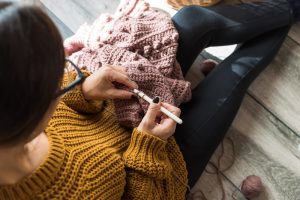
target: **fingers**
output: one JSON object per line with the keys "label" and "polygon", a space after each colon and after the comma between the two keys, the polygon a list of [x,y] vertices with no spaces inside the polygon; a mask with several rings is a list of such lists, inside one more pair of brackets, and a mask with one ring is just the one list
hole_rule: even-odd
{"label": "fingers", "polygon": [[109,93],[110,98],[113,99],[128,99],[132,98],[133,93],[125,90],[119,89],[112,89]]}
{"label": "fingers", "polygon": [[158,117],[160,113],[160,109],[161,105],[159,102],[159,104],[151,103],[149,106],[147,111],[143,119],[144,120],[145,120],[149,123],[153,123],[154,125],[157,115]]}
{"label": "fingers", "polygon": [[124,67],[115,65],[111,65],[107,64],[106,66],[111,68],[127,76],[127,74]]}
{"label": "fingers", "polygon": [[128,76],[116,70],[115,70],[111,72],[111,76],[112,82],[115,81],[119,83],[123,84],[128,87],[131,88],[136,88],[137,90],[138,86],[135,82],[130,80]]}
{"label": "fingers", "polygon": [[[160,125],[165,128],[167,129],[171,129],[175,128],[177,124],[174,120],[170,118],[166,115],[163,115],[161,118],[161,120]],[[162,103],[162,106],[171,112],[175,115],[179,117],[181,112],[182,111],[178,108],[170,104],[166,103]]]}
{"label": "fingers", "polygon": [[158,137],[164,140],[167,140],[170,136],[174,134],[176,127],[176,122],[169,118],[165,118],[160,115],[162,114],[160,110],[160,109],[162,105],[175,114],[178,115],[180,114],[180,109],[173,106],[169,104],[164,103],[160,103],[156,104],[155,103],[151,103],[142,121],[138,127],[138,130],[143,131],[145,131]]}
{"label": "fingers", "polygon": [[113,80],[111,81],[115,81],[124,85],[130,88],[136,88],[136,89],[138,88],[137,84],[129,79],[128,76],[125,75],[118,72],[112,75]]}
{"label": "fingers", "polygon": [[130,88],[138,88],[137,84],[133,81],[130,80],[124,68],[125,67],[114,65],[110,65],[108,64],[104,66],[112,70],[111,72],[110,70],[110,75],[112,80],[110,81],[115,81],[125,85],[126,86]]}
{"label": "fingers", "polygon": [[168,110],[174,114],[179,117],[181,113],[181,110],[179,108],[167,103],[162,102],[162,106],[166,108]]}

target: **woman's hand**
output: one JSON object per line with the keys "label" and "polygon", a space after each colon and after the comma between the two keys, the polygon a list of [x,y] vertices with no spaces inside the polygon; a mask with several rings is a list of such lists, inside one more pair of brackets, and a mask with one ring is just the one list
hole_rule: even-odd
{"label": "woman's hand", "polygon": [[117,82],[122,84],[126,86],[131,89],[138,87],[136,83],[130,80],[123,67],[118,66],[107,65],[103,66],[97,71],[85,79],[82,85],[83,94],[87,100],[95,100],[118,99],[129,99],[132,97],[133,93],[129,91],[122,89],[117,89],[113,83],[113,82]]}
{"label": "woman's hand", "polygon": [[171,136],[174,134],[176,127],[176,122],[172,120],[172,119],[160,112],[160,107],[162,106],[164,107],[174,114],[179,117],[181,110],[178,108],[169,104],[165,103],[161,103],[155,104],[156,103],[151,103],[147,111],[147,112],[142,121],[139,125],[137,129],[140,131],[149,133],[158,137],[161,139],[166,140]]}

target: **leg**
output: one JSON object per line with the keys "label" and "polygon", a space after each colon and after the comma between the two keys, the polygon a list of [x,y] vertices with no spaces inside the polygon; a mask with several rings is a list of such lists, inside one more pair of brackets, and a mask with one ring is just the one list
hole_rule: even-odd
{"label": "leg", "polygon": [[200,84],[193,92],[193,98],[191,102],[182,105],[182,117],[184,124],[177,127],[175,134],[176,140],[180,147],[186,162],[189,175],[189,185],[193,186],[201,174],[218,145],[222,140],[233,120],[240,106],[246,91],[250,84],[259,74],[272,60],[281,46],[287,34],[290,27],[284,27],[264,34],[261,36],[253,39],[246,43],[224,61],[203,80]]}
{"label": "leg", "polygon": [[234,44],[244,42],[259,35],[268,31],[282,27],[291,24],[292,16],[289,3],[285,0],[264,0],[266,1],[254,3],[246,3],[234,5],[223,5],[210,8],[203,8],[199,6],[189,6],[182,9],[172,18],[175,26],[179,33],[179,45],[177,54],[177,58],[182,67],[183,73],[185,74],[200,52],[205,48],[209,46],[214,46]]}

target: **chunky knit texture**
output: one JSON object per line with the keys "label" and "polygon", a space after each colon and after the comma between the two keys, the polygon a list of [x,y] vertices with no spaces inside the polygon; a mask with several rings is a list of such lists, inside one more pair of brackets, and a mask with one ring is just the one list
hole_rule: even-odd
{"label": "chunky knit texture", "polygon": [[162,199],[185,199],[186,187],[178,180],[177,175],[183,183],[187,183],[187,173],[182,155],[173,137],[169,138],[167,142],[147,133],[140,132],[135,129],[132,131],[119,125],[115,117],[110,111],[114,109],[112,102],[107,101],[101,102],[88,102],[84,99],[80,87],[64,96],[50,122],[46,132],[50,142],[50,151],[44,163],[30,175],[15,185],[0,186],[0,199],[6,200],[15,199],[85,199],[108,200],[131,199],[149,200]]}
{"label": "chunky knit texture", "polygon": [[[138,84],[140,90],[151,97],[160,96],[163,101],[178,106],[183,102],[188,102],[191,98],[191,90],[190,83],[184,80],[179,63],[176,60],[176,55],[178,44],[178,33],[174,26],[170,17],[165,13],[151,9],[148,4],[141,0],[121,0],[119,7],[114,15],[103,14],[90,26],[86,24],[81,27],[75,35],[67,39],[64,44],[67,52],[72,55],[69,57],[80,67],[85,67],[91,72],[95,71],[105,64],[110,64],[123,66],[129,75],[130,79],[134,81]],[[115,100],[116,114],[120,123],[126,126],[133,127],[138,126],[148,107],[148,103],[141,99],[132,99],[130,100]]]}

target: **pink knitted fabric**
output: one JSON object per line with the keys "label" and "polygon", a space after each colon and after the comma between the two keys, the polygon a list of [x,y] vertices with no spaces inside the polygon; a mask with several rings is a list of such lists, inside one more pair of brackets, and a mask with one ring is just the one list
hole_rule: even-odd
{"label": "pink knitted fabric", "polygon": [[[141,0],[121,0],[119,7],[114,15],[105,14],[100,16],[91,26],[84,24],[75,35],[65,41],[64,45],[67,52],[71,55],[70,59],[77,63],[79,67],[85,67],[92,73],[98,69],[103,65],[107,64],[123,66],[131,79],[137,83],[140,90],[151,97],[160,96],[163,101],[178,106],[183,102],[188,102],[191,98],[191,90],[190,83],[184,80],[179,63],[176,60],[176,55],[178,44],[178,34],[169,16],[162,12],[151,9],[148,3]],[[117,118],[121,124],[130,127],[137,127],[148,107],[148,103],[141,99],[131,99],[129,100],[114,100]]]}

